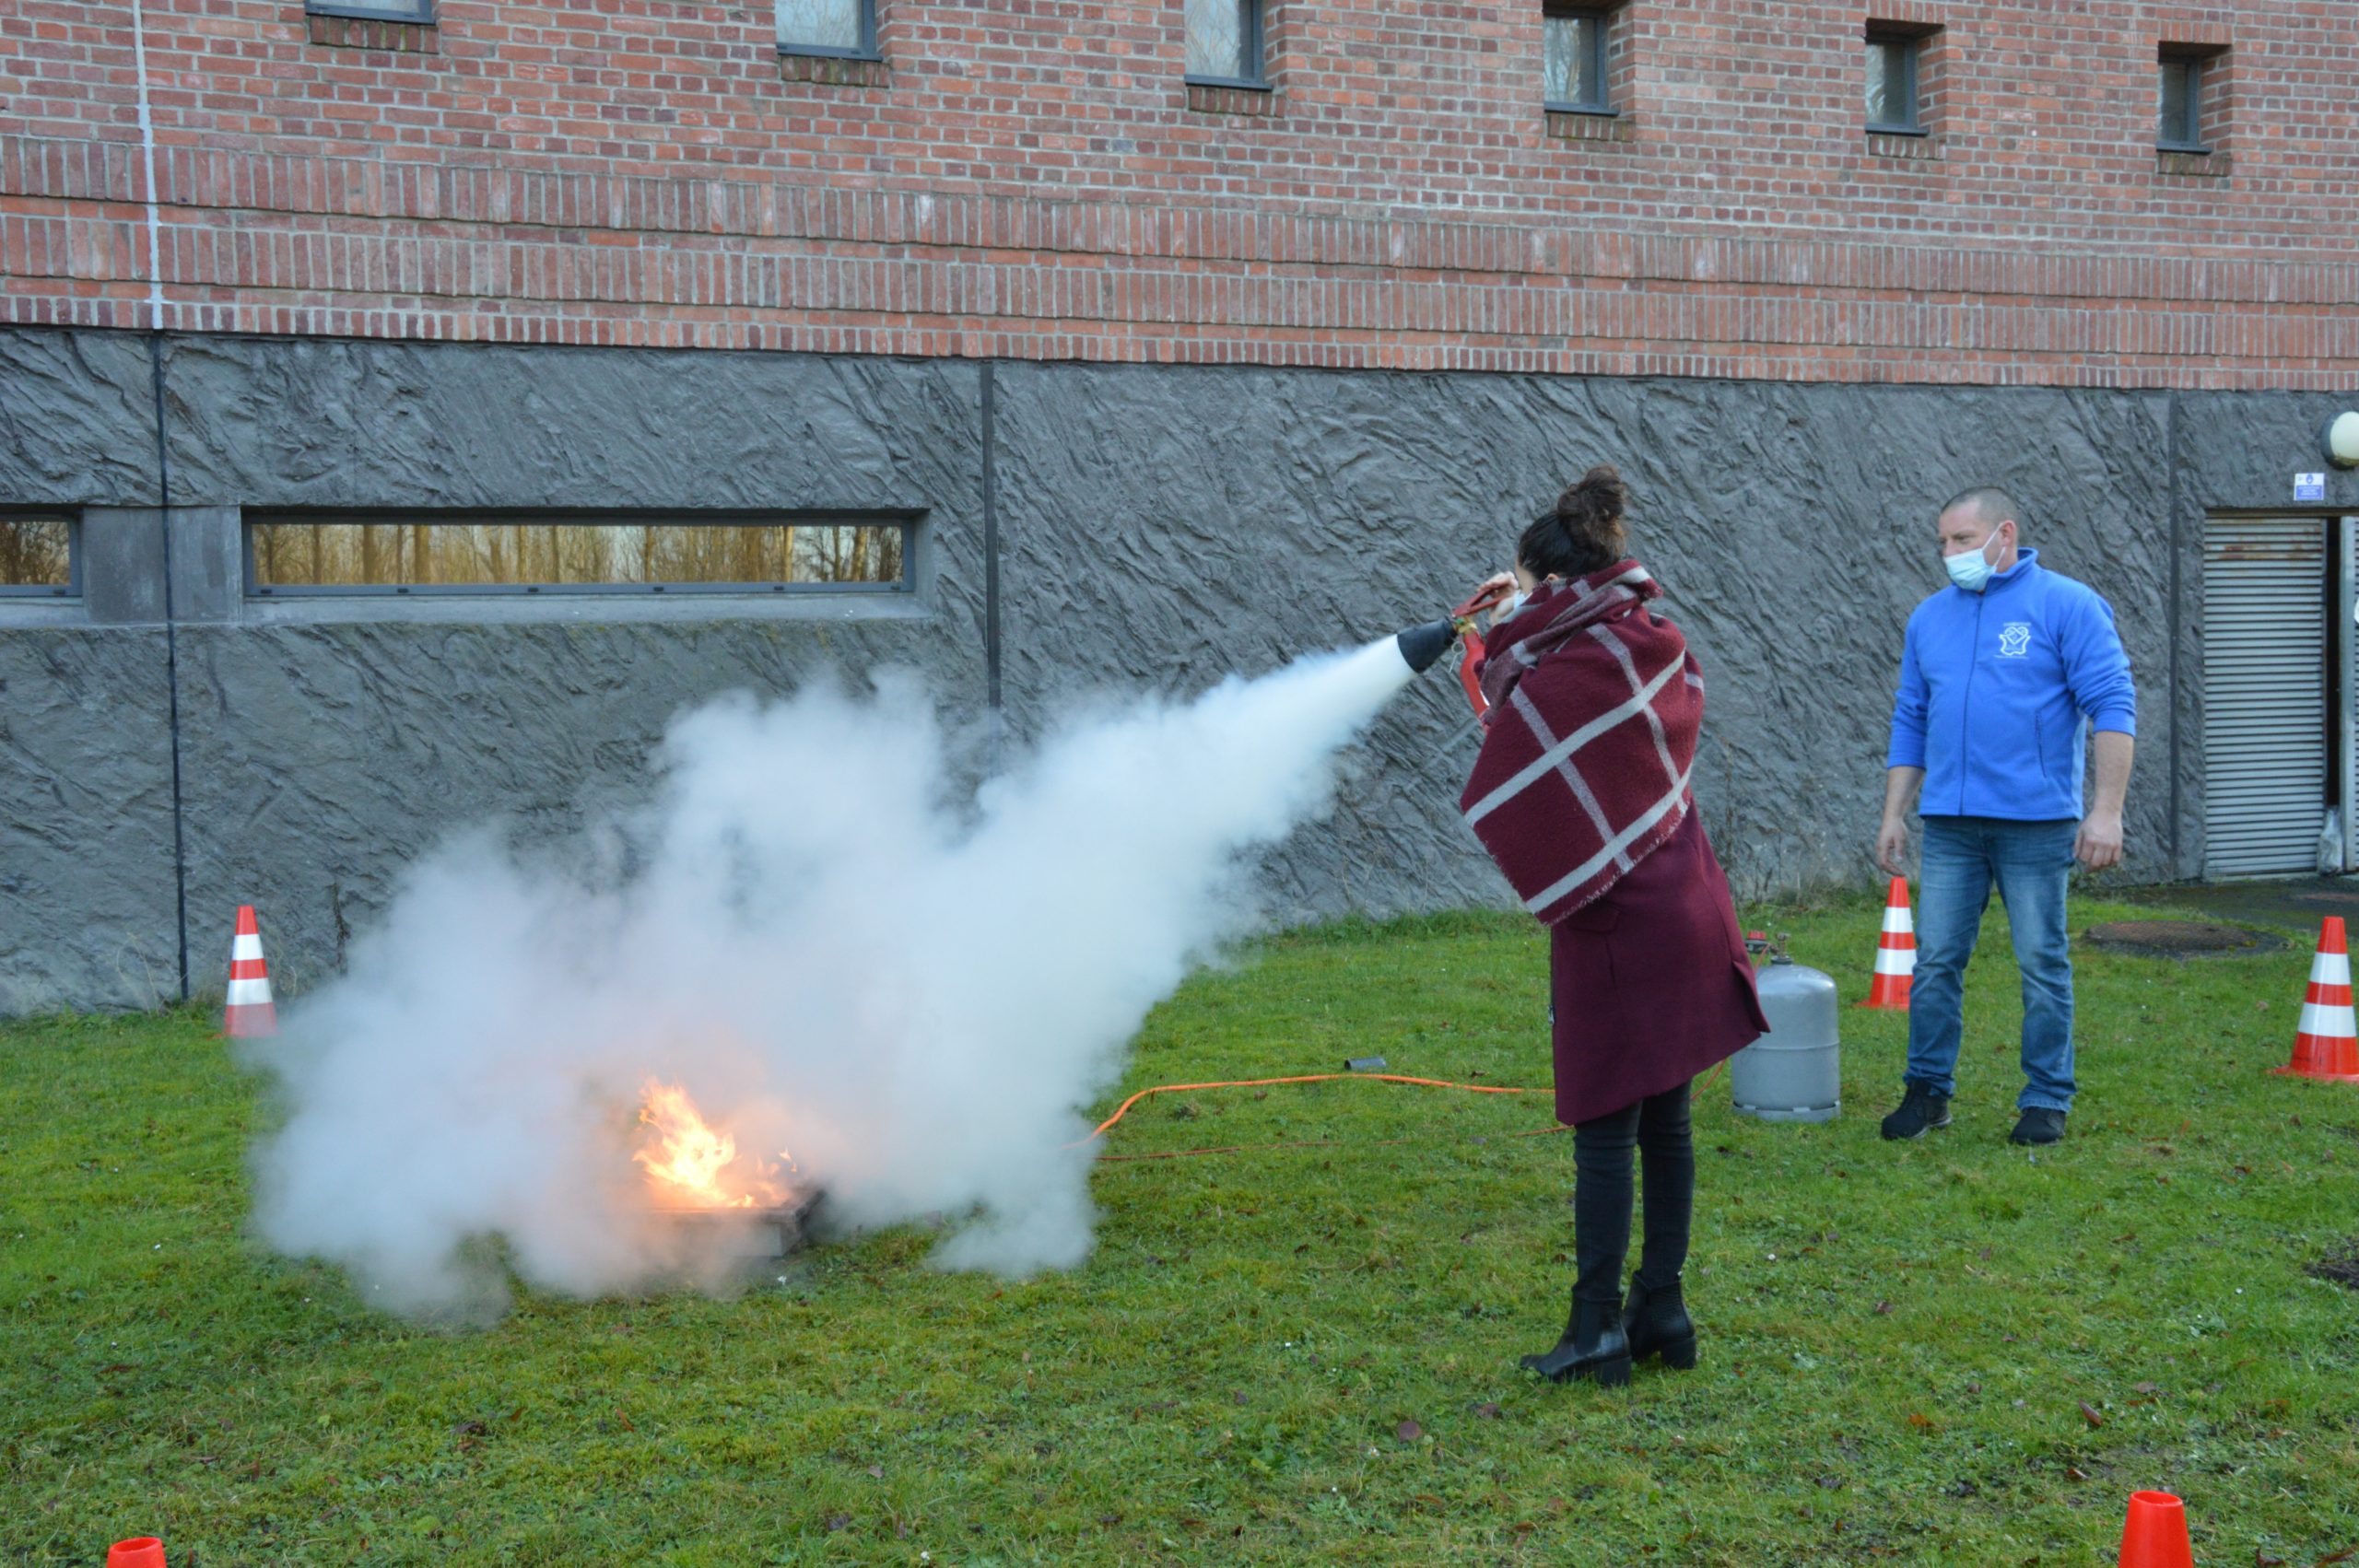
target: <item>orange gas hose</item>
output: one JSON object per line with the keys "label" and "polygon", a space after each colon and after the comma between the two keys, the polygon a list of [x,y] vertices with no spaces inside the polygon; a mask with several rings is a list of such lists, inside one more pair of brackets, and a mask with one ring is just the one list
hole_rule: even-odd
{"label": "orange gas hose", "polygon": [[[1314,1082],[1345,1079],[1380,1082],[1498,1094],[1523,1094],[1543,1092],[1530,1087],[1478,1085],[1399,1074],[1346,1072],[1296,1075],[1241,1081],[1219,1081],[1152,1086],[1131,1094],[1086,1138],[1068,1147],[1081,1147],[1104,1136],[1141,1100],[1158,1094]],[[1288,1141],[1126,1154],[1101,1153],[1096,1157],[1100,1162],[1116,1163],[1273,1150],[1333,1147],[1387,1147],[1416,1141],[1393,1139],[1351,1143],[1330,1140]],[[1561,1124],[1513,1132],[1504,1136],[1523,1137],[1551,1134],[1567,1130]],[[1708,1084],[1724,1064],[1718,1064],[1696,1082]]]}
{"label": "orange gas hose", "polygon": [[1139,1101],[1152,1095],[1169,1092],[1192,1092],[1221,1088],[1253,1087],[1347,1079],[1397,1082],[1490,1094],[1520,1094],[1536,1092],[1523,1087],[1473,1085],[1397,1074],[1345,1072],[1285,1076],[1247,1081],[1224,1081],[1154,1086],[1133,1094],[1092,1131],[1086,1142],[1102,1135],[1119,1122]]}
{"label": "orange gas hose", "polygon": [[[1283,1150],[1349,1147],[1359,1148],[1398,1146],[1428,1141],[1410,1139],[1391,1139],[1356,1141],[1324,1140],[1273,1142],[1262,1144],[1222,1146],[1135,1153],[1101,1153],[1096,1157],[1098,1163],[1124,1163],[1182,1158],[1205,1155]],[[1543,1128],[1521,1129],[1499,1135],[1505,1137],[1529,1137],[1548,1135],[1570,1130],[1563,1125],[1553,1124]]]}
{"label": "orange gas hose", "polygon": [[[1296,1075],[1252,1080],[1157,1085],[1134,1093],[1086,1137],[1071,1147],[1080,1147],[1099,1139],[1142,1100],[1152,1095],[1166,1093],[1314,1082],[1343,1079],[1356,1079],[1498,1094],[1521,1094],[1538,1092],[1525,1087],[1477,1085],[1388,1073],[1346,1072]],[[1128,1154],[1100,1153],[1096,1159],[1105,1164],[1273,1150],[1345,1146],[1339,1141],[1300,1141]],[[1353,1143],[1354,1147],[1382,1147],[1416,1141],[1395,1139]],[[1525,1136],[1564,1130],[1558,1126],[1513,1133],[1508,1136]]]}

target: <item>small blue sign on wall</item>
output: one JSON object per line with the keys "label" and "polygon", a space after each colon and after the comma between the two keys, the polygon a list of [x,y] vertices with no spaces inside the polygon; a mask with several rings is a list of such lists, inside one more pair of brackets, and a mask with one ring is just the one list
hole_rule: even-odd
{"label": "small blue sign on wall", "polygon": [[2297,502],[2326,500],[2325,475],[2323,472],[2296,473],[2294,485],[2294,500]]}

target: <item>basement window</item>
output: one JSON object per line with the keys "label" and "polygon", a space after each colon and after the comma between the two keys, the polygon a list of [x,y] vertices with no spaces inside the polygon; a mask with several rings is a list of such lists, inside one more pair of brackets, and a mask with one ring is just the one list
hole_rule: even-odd
{"label": "basement window", "polygon": [[59,513],[0,510],[0,595],[15,598],[72,598],[79,595],[77,532],[70,516]]}
{"label": "basement window", "polygon": [[775,0],[778,51],[782,54],[863,59],[879,58],[874,0]]}
{"label": "basement window", "polygon": [[1614,112],[1608,82],[1610,13],[1602,9],[1551,5],[1543,12],[1544,81],[1545,109],[1553,112],[1610,115]]}
{"label": "basement window", "polygon": [[909,591],[911,518],[818,514],[736,514],[649,512],[573,515],[345,513],[250,515],[245,537],[248,592],[264,598],[314,595],[494,595],[893,593]]}
{"label": "basement window", "polygon": [[434,0],[306,0],[305,13],[313,16],[430,25],[434,22]]}
{"label": "basement window", "polygon": [[2211,152],[2203,111],[2208,61],[2204,53],[2173,49],[2165,45],[2159,58],[2159,117],[2157,145],[2158,151],[2201,155]]}
{"label": "basement window", "polygon": [[1919,90],[1923,35],[1872,26],[1866,35],[1865,130],[1877,135],[1924,135]]}
{"label": "basement window", "polygon": [[1262,0],[1184,0],[1185,82],[1203,86],[1267,89],[1269,85],[1265,62],[1264,7]]}

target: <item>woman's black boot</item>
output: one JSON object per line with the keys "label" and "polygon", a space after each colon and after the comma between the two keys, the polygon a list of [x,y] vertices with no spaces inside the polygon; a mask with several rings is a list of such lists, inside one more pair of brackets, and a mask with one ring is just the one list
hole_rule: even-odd
{"label": "woman's black boot", "polygon": [[1696,1333],[1678,1282],[1664,1290],[1650,1290],[1634,1277],[1621,1319],[1629,1355],[1634,1362],[1657,1355],[1670,1367],[1684,1370],[1695,1368],[1697,1360]]}
{"label": "woman's black boot", "polygon": [[1631,1378],[1631,1354],[1622,1324],[1620,1309],[1614,1304],[1576,1300],[1564,1335],[1553,1351],[1522,1357],[1520,1364],[1557,1383],[1587,1378],[1604,1387],[1626,1385]]}

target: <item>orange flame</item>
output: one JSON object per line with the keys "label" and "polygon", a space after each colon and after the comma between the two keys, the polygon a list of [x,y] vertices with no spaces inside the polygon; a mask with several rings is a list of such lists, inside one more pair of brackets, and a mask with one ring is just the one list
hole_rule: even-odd
{"label": "orange flame", "polygon": [[[650,1080],[645,1085],[638,1121],[646,1130],[632,1158],[646,1169],[651,1194],[657,1207],[675,1209],[718,1209],[774,1207],[785,1201],[786,1188],[774,1179],[780,1167],[757,1159],[740,1159],[734,1138],[708,1125],[683,1087]],[[782,1150],[780,1155],[792,1169],[792,1156]]]}

